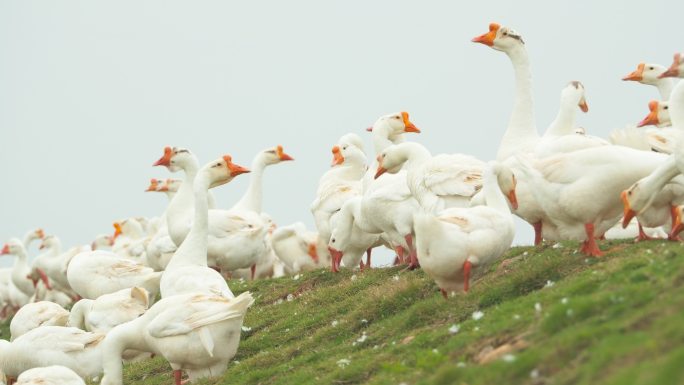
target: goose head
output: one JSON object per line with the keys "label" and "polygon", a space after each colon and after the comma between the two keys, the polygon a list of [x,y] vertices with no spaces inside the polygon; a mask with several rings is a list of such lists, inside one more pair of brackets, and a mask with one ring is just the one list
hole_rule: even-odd
{"label": "goose head", "polygon": [[620,195],[623,205],[623,216],[622,227],[626,228],[634,216],[638,215],[644,207],[648,207],[657,194],[645,192],[643,187],[641,181],[637,181],[626,190],[622,191],[621,196]]}
{"label": "goose head", "polygon": [[97,236],[90,246],[93,251],[103,247],[111,247],[113,244],[114,240],[110,235],[106,234],[101,234]]}
{"label": "goose head", "polygon": [[524,41],[519,33],[510,28],[501,26],[496,23],[490,23],[488,32],[472,39],[472,42],[481,43],[499,51],[508,52],[512,51],[517,48],[524,47]]}
{"label": "goose head", "polygon": [[659,76],[665,72],[667,68],[663,66],[658,64],[644,63],[643,62],[638,64],[637,69],[629,74],[622,78],[623,81],[635,81],[643,84],[650,85],[656,85],[659,79]]}
{"label": "goose head", "polygon": [[53,235],[49,235],[44,238],[41,243],[39,247],[39,249],[43,249],[47,248],[48,249],[52,249],[59,246],[59,240]]}
{"label": "goose head", "polygon": [[20,255],[25,254],[25,249],[22,242],[16,238],[12,238],[8,240],[0,251],[0,255]]}
{"label": "goose head", "polygon": [[673,62],[669,68],[663,73],[658,78],[673,77],[680,77],[680,78],[684,77],[684,58],[682,54],[676,53],[674,56]]}
{"label": "goose head", "polygon": [[164,153],[161,158],[154,163],[153,166],[165,166],[170,172],[176,172],[186,168],[187,166],[198,163],[195,157],[188,149],[168,146],[164,148]]}
{"label": "goose head", "polygon": [[377,158],[378,166],[374,178],[376,179],[387,172],[394,174],[400,171],[405,163],[408,159],[406,152],[396,145],[394,146],[390,146],[381,152]]}
{"label": "goose head", "polygon": [[224,156],[206,164],[201,171],[209,175],[210,187],[215,187],[229,182],[234,178],[239,175],[250,172],[250,170],[242,166],[236,164],[232,162],[232,158],[229,154]]}
{"label": "goose head", "polygon": [[344,143],[333,146],[332,150],[333,156],[332,167],[337,166],[343,164],[366,164],[366,157],[364,152],[356,146],[351,144]]}
{"label": "goose head", "polygon": [[649,114],[636,126],[643,127],[649,125],[654,125],[658,127],[663,127],[670,126],[671,124],[669,108],[669,102],[653,100],[649,102]]}
{"label": "goose head", "polygon": [[350,145],[355,147],[362,151],[365,154],[363,141],[360,136],[354,133],[348,133],[339,138],[337,144],[341,147],[346,145]]}
{"label": "goose head", "polygon": [[578,81],[572,81],[561,91],[561,104],[576,105],[580,108],[582,112],[588,112],[589,108],[585,96],[585,89],[582,83]]}
{"label": "goose head", "polygon": [[514,173],[510,168],[499,162],[495,161],[491,161],[489,164],[491,171],[496,178],[501,191],[506,197],[514,210],[518,210],[518,205],[516,193],[517,181]]}
{"label": "goose head", "polygon": [[291,161],[295,159],[284,152],[283,147],[284,146],[279,145],[262,151],[259,156],[264,165],[271,165],[279,163],[285,161]]}
{"label": "goose head", "polygon": [[388,129],[388,136],[391,137],[405,133],[413,132],[414,133],[421,133],[420,129],[415,126],[409,119],[409,113],[404,111],[386,115],[379,118],[374,125],[374,127],[379,124],[384,124]]}
{"label": "goose head", "polygon": [[150,181],[149,185],[145,191],[146,192],[154,192],[158,191],[159,186],[160,182],[158,179],[152,178]]}
{"label": "goose head", "polygon": [[26,238],[28,243],[29,242],[39,239],[43,239],[45,236],[45,234],[42,228],[38,228],[34,230],[30,232],[29,232]]}
{"label": "goose head", "polygon": [[157,191],[162,192],[177,192],[179,188],[182,183],[182,180],[168,178],[161,183]]}

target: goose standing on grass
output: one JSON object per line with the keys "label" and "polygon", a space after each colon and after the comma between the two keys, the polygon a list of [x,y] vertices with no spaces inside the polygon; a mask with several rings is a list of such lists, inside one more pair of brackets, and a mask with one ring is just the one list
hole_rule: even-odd
{"label": "goose standing on grass", "polygon": [[4,246],[0,252],[0,255],[13,255],[15,258],[10,280],[9,289],[10,300],[16,311],[22,306],[28,303],[30,297],[34,294],[35,288],[29,276],[30,272],[30,268],[27,262],[27,254],[23,244],[18,238],[11,238]]}
{"label": "goose standing on grass", "polygon": [[[226,155],[205,165],[198,171],[194,180],[194,218],[190,231],[172,257],[163,273],[160,286],[162,298],[193,292],[209,293],[215,295],[220,295],[232,299],[233,295],[222,275],[207,265],[207,259],[209,223],[208,190],[211,186],[221,185],[229,182],[238,175],[249,172],[249,170],[233,163],[230,155]],[[215,231],[221,230],[229,236],[232,232],[241,230],[229,227],[219,228],[223,223],[234,224],[230,220],[226,222],[214,222]]]}
{"label": "goose standing on grass", "polygon": [[367,170],[367,159],[363,149],[363,142],[358,135],[351,133],[341,137],[332,149],[333,157],[332,168],[324,173],[320,178],[316,194],[316,198],[310,207],[322,242],[327,244],[331,236],[330,221],[331,216],[341,208],[345,201],[362,193],[361,180]]}
{"label": "goose standing on grass", "polygon": [[0,340],[0,366],[11,381],[24,371],[33,368],[54,365],[61,365],[67,367],[77,373],[81,378],[88,379],[99,375],[102,371],[102,363],[101,344],[104,334],[86,332],[76,328],[57,326],[42,326],[30,331],[11,342]]}
{"label": "goose standing on grass", "polygon": [[117,326],[108,333],[103,344],[103,358],[104,374],[101,385],[123,385],[122,352],[129,349],[151,352],[164,357],[170,364],[173,370],[175,385],[181,385],[182,371],[186,371],[190,381],[205,377],[216,377],[225,372],[228,364],[237,351],[243,320],[247,310],[254,301],[249,292],[245,292],[234,298],[197,293],[179,295],[163,298],[137,319]]}
{"label": "goose standing on grass", "polygon": [[52,365],[54,366],[41,367],[30,369],[20,374],[15,385],[85,385],[85,383],[81,377],[72,370],[66,367],[57,365]]}
{"label": "goose standing on grass", "polygon": [[10,342],[33,329],[43,326],[65,326],[68,321],[70,313],[61,306],[55,303],[47,301],[41,301],[28,304],[22,307],[14,316],[10,324],[10,333],[11,335]]}
{"label": "goose standing on grass", "polygon": [[[361,212],[362,196],[357,196],[346,201],[341,208],[331,219],[332,232],[328,246],[328,249],[332,257],[332,272],[338,272],[342,262],[345,267],[352,268],[358,267],[361,269],[370,268],[370,253],[367,251],[380,244],[380,235],[369,233],[362,230],[367,224],[360,224],[364,219]],[[362,260],[364,251],[367,253],[367,259],[365,265]]]}
{"label": "goose standing on grass", "polygon": [[65,252],[59,252],[61,249],[61,243],[56,236],[46,236],[40,246],[41,250],[48,249],[48,252],[38,257],[33,261],[31,275],[33,281],[36,282],[40,278],[48,290],[57,290],[65,293],[71,296],[75,295],[71,289],[66,275],[68,265],[73,257],[79,253],[87,250],[87,246],[79,246],[73,247]]}
{"label": "goose standing on grass", "polygon": [[668,101],[670,98],[672,90],[674,86],[674,82],[672,79],[662,78],[661,75],[668,69],[660,64],[643,63],[639,63],[636,70],[625,76],[622,80],[625,81],[635,81],[642,84],[654,86],[658,89],[662,101]]}
{"label": "goose standing on grass", "polygon": [[[378,164],[376,159],[364,176],[363,185],[363,199],[361,203],[361,210],[364,220],[358,222],[360,226],[365,224],[369,225],[361,230],[368,233],[378,234],[397,251],[398,256],[402,257],[406,253],[410,259],[409,268],[415,268],[419,266],[417,261],[413,239],[413,214],[420,206],[409,190],[406,181],[406,174],[403,170],[380,180],[373,180]],[[376,155],[380,154],[384,149],[391,145],[404,142],[403,134],[411,132],[420,133],[420,130],[410,121],[408,112],[400,112],[383,116],[376,121],[371,129]]]}
{"label": "goose standing on grass", "polygon": [[[499,175],[505,171],[503,166],[497,162],[491,162],[485,169],[483,175],[483,192],[485,201],[484,205],[468,208],[453,208],[445,210],[438,215],[425,211],[416,213],[415,218],[416,244],[421,267],[429,276],[435,280],[445,298],[450,293],[462,288],[466,293],[469,289],[470,276],[472,267],[487,265],[502,256],[509,248],[513,240],[515,228],[512,216],[506,198],[500,190],[504,187],[499,185]],[[515,184],[512,179],[509,183]]]}

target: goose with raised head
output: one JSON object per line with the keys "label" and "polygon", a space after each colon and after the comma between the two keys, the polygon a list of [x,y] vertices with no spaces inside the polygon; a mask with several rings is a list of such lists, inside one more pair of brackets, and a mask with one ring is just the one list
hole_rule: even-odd
{"label": "goose with raised head", "polygon": [[144,259],[145,245],[147,241],[147,233],[143,224],[139,218],[132,217],[124,220],[112,223],[115,229],[113,237],[114,243],[112,247],[113,252],[123,257],[138,260]]}
{"label": "goose with raised head", "polygon": [[301,222],[297,222],[290,225],[278,227],[273,232],[271,239],[271,244],[276,255],[293,273],[312,270],[330,265],[329,259],[321,256],[327,256],[325,249],[326,245],[321,241],[319,233],[307,230],[306,226]]}
{"label": "goose with raised head", "polygon": [[158,302],[139,318],[117,326],[108,333],[103,344],[103,357],[104,375],[100,385],[123,385],[122,353],[127,349],[151,352],[163,357],[169,362],[173,370],[175,385],[182,385],[182,371],[187,372],[190,381],[205,377],[215,377],[225,372],[229,362],[237,352],[243,320],[247,310],[254,301],[249,292],[245,292],[234,298],[198,293],[183,294],[164,298]]}
{"label": "goose with raised head", "polygon": [[44,230],[41,228],[36,228],[38,229],[31,230],[27,232],[24,236],[23,240],[23,244],[26,250],[29,250],[32,243],[37,240],[42,240],[45,236]]}
{"label": "goose with raised head", "polygon": [[[378,234],[394,248],[400,256],[406,253],[410,258],[410,268],[418,268],[418,263],[415,253],[413,234],[413,214],[420,206],[409,190],[406,181],[406,171],[400,171],[384,178],[375,180],[374,176],[379,162],[375,160],[364,176],[363,187],[363,198],[361,204],[361,215],[366,219],[358,222],[364,232],[374,234]],[[374,124],[372,128],[373,142],[377,156],[389,145],[403,143],[403,133],[420,133],[420,130],[410,121],[408,112],[400,112],[380,117]]]}
{"label": "goose with raised head", "polygon": [[643,127],[651,125],[661,128],[669,127],[672,125],[670,117],[669,102],[663,101],[651,100],[648,106],[649,110],[649,114],[641,121],[637,125],[637,127]]}
{"label": "goose with raised head", "polygon": [[11,279],[9,287],[9,293],[11,304],[17,309],[27,303],[31,295],[33,295],[35,288],[29,276],[30,272],[30,268],[27,262],[27,254],[23,244],[18,238],[11,238],[4,246],[0,252],[0,255],[13,255],[15,259],[11,274]]}
{"label": "goose with raised head", "polygon": [[316,194],[316,198],[310,207],[319,235],[324,243],[328,242],[331,233],[330,224],[330,219],[333,214],[338,211],[345,201],[362,193],[361,180],[367,170],[367,160],[363,148],[363,143],[358,135],[351,133],[341,137],[332,149],[333,157],[332,168],[321,176]]}
{"label": "goose with raised head", "polygon": [[14,316],[10,324],[10,342],[33,329],[43,326],[65,326],[68,322],[70,313],[61,306],[55,303],[47,301],[42,301],[27,304],[20,309]]}
{"label": "goose with raised head", "polygon": [[[436,214],[422,210],[415,214],[416,245],[421,266],[426,273],[435,280],[445,298],[450,293],[462,288],[466,293],[469,289],[471,268],[489,264],[503,255],[509,248],[513,240],[515,228],[507,200],[500,190],[506,187],[499,184],[500,176],[507,173],[504,167],[498,162],[490,162],[485,168],[483,174],[483,183],[484,205],[467,208],[452,208]],[[515,181],[511,179],[507,184],[514,185]],[[511,196],[516,197],[514,191]]]}
{"label": "goose with raised head", "polygon": [[[670,115],[673,128],[676,128],[684,130],[684,81],[679,81],[672,92],[670,100]],[[659,76],[662,78],[673,77],[684,78],[684,55],[677,53],[674,56],[673,62],[669,68]]]}
{"label": "goose with raised head", "polygon": [[639,83],[656,87],[658,90],[662,101],[669,101],[674,85],[673,79],[662,78],[661,75],[668,69],[660,64],[644,63],[642,62],[637,65],[637,69],[621,79],[624,81],[635,81]]}
{"label": "goose with raised head", "polygon": [[240,200],[229,210],[209,211],[210,218],[208,256],[210,264],[220,267],[223,271],[231,271],[246,268],[252,268],[252,279],[256,271],[256,265],[265,261],[268,255],[267,237],[270,224],[262,217],[262,179],[266,167],[294,159],[284,151],[282,145],[260,151],[252,161],[250,184]]}
{"label": "goose with raised head", "polygon": [[9,378],[16,379],[19,374],[31,368],[54,365],[59,365],[67,367],[75,372],[82,378],[92,378],[102,373],[102,357],[101,350],[104,334],[87,332],[74,327],[52,326],[43,326],[31,330],[11,342],[4,340],[0,340],[0,366]]}
{"label": "goose with raised head", "polygon": [[[145,252],[146,264],[157,271],[161,271],[165,269],[173,254],[177,249],[177,247],[171,238],[168,231],[167,208],[161,216],[159,220],[159,226],[147,245]],[[157,182],[154,191],[165,193],[170,201],[181,186],[182,181],[170,178],[163,181]]]}
{"label": "goose with raised head", "polygon": [[[380,235],[369,233],[362,230],[363,227],[369,227],[359,223],[364,220],[361,210],[362,196],[357,196],[346,201],[341,208],[331,219],[332,232],[328,245],[328,249],[332,257],[332,271],[337,272],[342,264],[348,268],[360,267],[361,269],[370,268],[370,250],[380,242]],[[365,264],[362,262],[364,251],[367,255],[367,259]]]}
{"label": "goose with raised head", "polygon": [[238,175],[249,172],[249,170],[233,163],[229,154],[210,162],[197,171],[194,181],[194,217],[190,231],[172,257],[163,273],[161,280],[161,292],[162,298],[193,292],[202,292],[232,298],[233,296],[224,278],[215,270],[207,265],[209,241],[209,229],[212,225],[216,227],[215,231],[220,230],[229,235],[233,232],[240,231],[240,228],[218,227],[226,223],[231,224],[231,222],[219,221],[210,224],[209,213],[216,210],[209,210],[208,203],[208,189],[212,186],[228,183]]}
{"label": "goose with raised head", "polygon": [[85,381],[72,370],[64,366],[58,365],[52,365],[54,366],[39,367],[30,369],[20,374],[15,385],[85,385]]}

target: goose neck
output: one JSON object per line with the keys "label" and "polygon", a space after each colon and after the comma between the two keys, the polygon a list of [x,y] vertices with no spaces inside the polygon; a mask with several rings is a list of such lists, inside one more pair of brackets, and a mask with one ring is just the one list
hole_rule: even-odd
{"label": "goose neck", "polygon": [[260,213],[262,208],[262,197],[263,195],[262,186],[263,175],[266,165],[261,153],[253,160],[250,171],[250,181],[247,189],[239,201],[234,205],[232,209],[246,210]]}

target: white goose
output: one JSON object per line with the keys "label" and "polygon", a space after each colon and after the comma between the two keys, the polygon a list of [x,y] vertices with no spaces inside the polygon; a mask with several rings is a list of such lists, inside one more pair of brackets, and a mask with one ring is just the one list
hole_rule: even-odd
{"label": "white goose", "polygon": [[145,289],[137,287],[123,289],[113,293],[103,295],[94,300],[88,299],[83,299],[74,304],[68,316],[68,326],[74,327],[91,332],[106,333],[116,326],[136,318],[145,312],[149,305],[149,293]]}
{"label": "white goose", "polygon": [[[379,244],[380,238],[378,234],[367,233],[362,230],[362,227],[369,227],[359,223],[364,220],[361,210],[362,196],[357,196],[346,201],[339,211],[331,218],[332,232],[328,246],[332,259],[332,269],[334,272],[338,271],[342,262],[345,267],[352,268],[358,266],[362,269],[370,267],[370,252],[371,248]],[[362,261],[364,251],[367,255],[366,265]]]}
{"label": "white goose", "polygon": [[[151,267],[156,271],[160,271],[164,270],[171,258],[177,247],[171,238],[168,231],[167,208],[159,219],[159,227],[148,243],[146,249],[146,264]],[[182,181],[174,179],[167,179],[162,182],[157,182],[156,186],[149,186],[155,189],[152,191],[162,192],[166,194],[170,202],[173,197],[180,187]]]}
{"label": "white goose", "polygon": [[642,121],[637,124],[637,127],[642,127],[650,125],[654,125],[659,128],[669,127],[672,125],[670,115],[669,106],[669,102],[653,100],[649,102],[649,114]]}
{"label": "white goose", "polygon": [[67,269],[67,278],[71,288],[83,298],[96,299],[102,295],[137,286],[145,288],[153,299],[159,291],[159,284],[162,272],[157,272],[141,263],[117,255],[108,251],[97,250],[78,253],[70,262]]}
{"label": "white goose", "polygon": [[85,383],[81,377],[72,370],[66,367],[57,365],[52,366],[32,368],[20,374],[15,385],[85,385]]}
{"label": "white goose", "polygon": [[616,144],[643,150],[654,151],[669,154],[673,152],[677,141],[682,128],[672,127],[672,120],[670,114],[670,102],[659,102],[654,100],[649,103],[649,115],[636,125],[642,127],[649,125],[656,125],[658,128],[637,129],[633,127],[629,127],[611,132],[611,141]]}
{"label": "white goose", "polygon": [[366,156],[363,150],[363,142],[358,135],[351,133],[341,137],[332,149],[333,155],[332,168],[321,176],[316,194],[316,198],[310,207],[320,236],[326,244],[330,238],[331,231],[329,222],[332,215],[339,210],[345,201],[362,193],[361,179],[367,171]]}
{"label": "white goose", "polygon": [[114,243],[112,247],[113,252],[123,257],[136,260],[141,260],[144,256],[145,248],[145,244],[147,240],[147,235],[144,224],[140,220],[140,218],[131,217],[122,221],[114,222],[113,224],[115,231],[113,238]]}
{"label": "white goose", "polygon": [[[231,157],[227,155],[209,163],[201,168],[194,179],[194,218],[191,229],[180,246],[174,254],[163,273],[161,280],[161,292],[162,298],[193,292],[202,292],[232,298],[233,296],[224,278],[215,270],[207,266],[208,234],[210,224],[208,202],[208,190],[211,186],[227,183],[238,175],[248,172],[245,168],[233,163]],[[241,230],[228,227],[226,228],[219,228],[227,234]],[[220,226],[227,222],[214,222],[213,226]],[[228,225],[233,223],[227,220]]]}
{"label": "white goose", "polygon": [[73,247],[65,252],[60,252],[61,248],[61,241],[55,236],[46,236],[40,246],[41,249],[48,249],[47,253],[42,254],[33,261],[31,275],[35,283],[39,277],[42,280],[48,290],[55,289],[69,294],[73,294],[66,275],[68,265],[73,257],[79,253],[87,250],[87,246],[79,246]]}
{"label": "white goose", "polygon": [[328,258],[320,258],[321,255],[328,255],[324,252],[325,246],[321,241],[318,233],[307,230],[305,225],[301,222],[297,222],[287,226],[279,227],[275,229],[271,238],[271,244],[276,255],[294,274],[303,271],[310,271],[322,267],[331,265]]}
{"label": "white goose", "polygon": [[28,303],[30,296],[34,294],[35,288],[29,276],[30,272],[30,268],[27,262],[27,254],[23,244],[18,238],[11,238],[4,246],[0,253],[0,255],[14,255],[15,259],[11,275],[11,279],[9,283],[9,293],[10,301],[16,309]]}
{"label": "white goose", "polygon": [[[364,177],[363,186],[364,193],[361,205],[361,214],[365,219],[358,222],[359,226],[368,225],[360,229],[366,233],[379,234],[397,251],[400,258],[405,251],[410,257],[410,268],[418,268],[418,263],[413,242],[413,214],[420,205],[411,194],[406,183],[406,171],[401,171],[393,175],[389,175],[382,179],[374,180],[375,171],[378,165],[376,160],[371,166]],[[376,154],[380,154],[384,149],[391,145],[403,142],[403,134],[409,132],[419,133],[421,131],[410,121],[408,112],[400,112],[380,117],[374,124],[372,128],[373,140]]]}
{"label": "white goose", "polygon": [[[445,210],[437,216],[429,212],[418,212],[415,217],[416,244],[420,263],[423,270],[436,281],[446,299],[448,293],[456,291],[460,286],[467,292],[469,288],[471,268],[491,263],[505,253],[511,245],[514,235],[514,222],[507,202],[498,183],[499,176],[504,170],[503,165],[493,161],[484,169],[483,182],[484,205],[470,208],[454,208]],[[511,179],[509,183],[515,183]]]}
{"label": "white goose", "polygon": [[0,365],[10,380],[16,378],[21,373],[32,368],[53,365],[59,365],[67,367],[75,372],[82,378],[92,378],[102,373],[101,344],[104,334],[86,332],[76,328],[56,326],[43,326],[32,330],[11,342],[0,340]]}
{"label": "white goose", "polygon": [[70,313],[61,306],[55,303],[47,301],[39,301],[41,302],[30,303],[22,307],[14,316],[10,324],[11,341],[36,328],[43,326],[64,326],[68,323]]}
{"label": "white goose", "polygon": [[674,84],[674,80],[660,77],[668,68],[658,64],[644,63],[639,63],[636,70],[621,79],[624,81],[635,81],[642,84],[654,86],[658,89],[662,101],[669,101]]}
{"label": "white goose", "polygon": [[152,352],[163,357],[170,363],[174,373],[175,385],[181,385],[182,370],[187,371],[190,381],[205,377],[215,377],[225,372],[228,364],[237,351],[243,320],[247,310],[254,301],[249,292],[245,292],[234,298],[230,299],[220,296],[196,293],[180,295],[164,298],[158,302],[139,318],[116,327],[109,332],[104,342],[103,358],[104,374],[101,385],[123,385],[123,374],[121,356],[124,350],[129,349]]}

